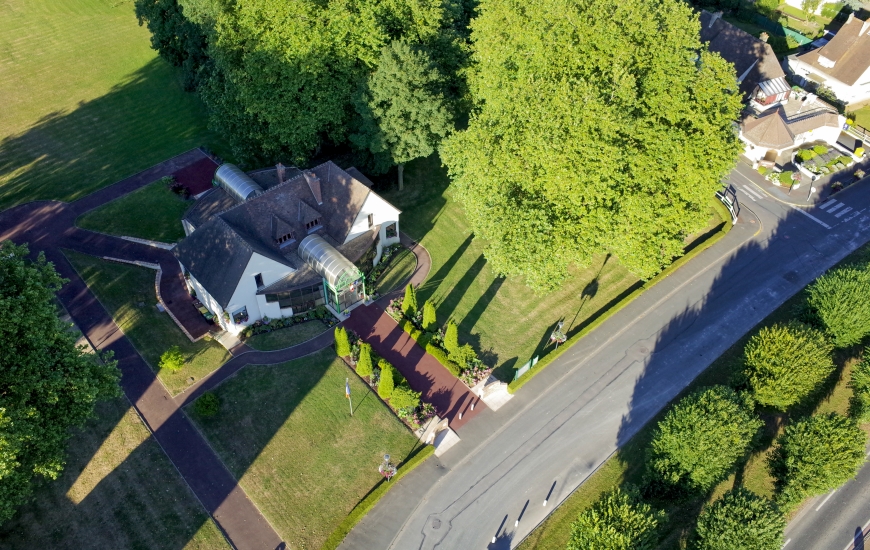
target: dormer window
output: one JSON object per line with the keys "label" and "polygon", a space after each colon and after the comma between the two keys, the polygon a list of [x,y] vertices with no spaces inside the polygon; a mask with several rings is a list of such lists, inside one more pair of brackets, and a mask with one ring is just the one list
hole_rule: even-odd
{"label": "dormer window", "polygon": [[315,219],[305,223],[306,228],[309,232],[317,228],[321,225],[321,218],[317,218]]}
{"label": "dormer window", "polygon": [[281,247],[285,246],[295,241],[295,238],[292,232],[280,236],[276,239],[276,243]]}

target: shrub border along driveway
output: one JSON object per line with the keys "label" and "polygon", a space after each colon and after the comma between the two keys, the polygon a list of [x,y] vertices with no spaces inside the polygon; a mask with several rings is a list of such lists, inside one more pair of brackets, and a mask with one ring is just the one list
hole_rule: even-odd
{"label": "shrub border along driveway", "polygon": [[508,392],[512,394],[517,391],[574,344],[619,311],[644,292],[658,283],[696,256],[726,236],[732,227],[730,212],[717,199],[713,199],[713,207],[723,221],[721,226],[704,239],[693,244],[694,246],[655,277],[640,285],[608,309],[603,311],[588,324],[571,337],[560,347],[544,356],[535,366],[520,377],[508,384]]}

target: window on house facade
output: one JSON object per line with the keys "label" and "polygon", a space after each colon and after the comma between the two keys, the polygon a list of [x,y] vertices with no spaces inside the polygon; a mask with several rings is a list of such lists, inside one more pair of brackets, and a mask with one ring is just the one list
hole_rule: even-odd
{"label": "window on house facade", "polygon": [[371,228],[374,226],[374,214],[369,214],[368,217],[368,227]]}
{"label": "window on house facade", "polygon": [[257,288],[262,288],[265,286],[263,281],[262,274],[256,274],[255,276],[254,274],[255,281]]}
{"label": "window on house facade", "polygon": [[306,223],[306,230],[311,230],[320,226],[321,224],[321,218],[317,218],[314,220],[310,221]]}
{"label": "window on house facade", "polygon": [[322,288],[322,284],[318,284],[275,294],[266,294],[266,299],[267,303],[273,303],[278,302],[280,309],[293,308],[294,313],[301,313],[315,308],[324,303]]}
{"label": "window on house facade", "polygon": [[233,322],[236,324],[247,322],[249,318],[248,313],[245,306],[240,310],[236,311],[233,315]]}
{"label": "window on house facade", "polygon": [[278,244],[282,246],[296,241],[292,232],[281,236],[275,240]]}

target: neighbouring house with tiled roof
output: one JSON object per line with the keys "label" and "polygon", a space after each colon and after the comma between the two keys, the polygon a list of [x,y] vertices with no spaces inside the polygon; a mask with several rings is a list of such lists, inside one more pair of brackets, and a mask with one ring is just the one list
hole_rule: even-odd
{"label": "neighbouring house with tiled roof", "polygon": [[717,53],[724,59],[734,65],[740,91],[747,102],[754,103],[760,110],[788,99],[792,89],[785,80],[785,74],[771,46],[764,41],[753,36],[722,19],[722,12],[712,13],[703,10],[700,15],[700,39],[707,44],[709,50]]}
{"label": "neighbouring house with tiled roof", "polygon": [[870,101],[870,20],[864,21],[851,14],[847,21],[830,41],[823,46],[805,53],[788,56],[788,65],[791,72],[806,85],[807,80],[826,86],[831,89],[838,99],[849,105]]}
{"label": "neighbouring house with tiled roof", "polygon": [[760,111],[749,106],[744,112],[739,123],[739,137],[746,147],[744,155],[754,162],[766,161],[773,164],[782,153],[808,143],[824,143],[831,147],[836,142],[846,119],[836,109],[813,94],[793,93],[788,101],[780,102],[776,107]]}
{"label": "neighbouring house with tiled roof", "polygon": [[235,334],[264,317],[275,318],[296,314],[324,305],[338,315],[364,300],[366,292],[364,276],[354,263],[374,248],[374,263],[378,264],[384,247],[399,241],[399,210],[370,189],[371,182],[355,169],[343,170],[331,161],[308,170],[278,167],[246,173],[232,164],[222,164],[215,172],[214,187],[198,199],[181,220],[187,236],[174,248],[190,289],[227,332]]}

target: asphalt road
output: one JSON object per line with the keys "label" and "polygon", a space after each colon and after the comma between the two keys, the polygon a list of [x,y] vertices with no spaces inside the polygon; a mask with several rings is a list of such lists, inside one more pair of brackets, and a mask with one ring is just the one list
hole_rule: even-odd
{"label": "asphalt road", "polygon": [[865,465],[859,472],[857,477],[831,493],[812,499],[789,524],[785,532],[785,548],[791,550],[865,550],[865,545],[870,548],[870,465]]}
{"label": "asphalt road", "polygon": [[603,462],[727,348],[773,310],[832,265],[870,239],[870,184],[866,181],[837,194],[834,200],[806,211],[778,202],[754,185],[752,171],[741,170],[730,175],[742,204],[740,221],[725,238],[648,291],[596,329],[526,385],[509,403],[496,412],[488,410],[458,431],[462,440],[439,459],[431,459],[398,483],[346,538],[341,549],[442,549],[513,548]]}

